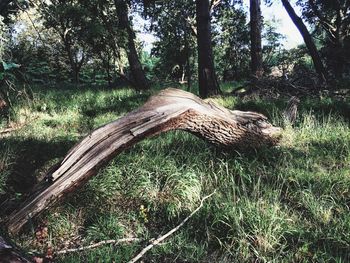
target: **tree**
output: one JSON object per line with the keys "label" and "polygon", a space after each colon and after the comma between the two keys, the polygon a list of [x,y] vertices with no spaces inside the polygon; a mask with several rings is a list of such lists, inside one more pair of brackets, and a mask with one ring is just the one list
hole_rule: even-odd
{"label": "tree", "polygon": [[192,74],[196,66],[194,62],[196,43],[195,44],[196,38],[195,26],[193,22],[195,17],[195,6],[190,2],[182,0],[176,1],[168,1],[161,3],[154,2],[144,7],[143,16],[151,22],[148,27],[148,31],[153,33],[158,39],[153,43],[153,47],[150,54],[157,57],[158,61],[155,69],[159,78],[169,79],[179,81],[184,84],[187,80],[188,90],[191,88]]}
{"label": "tree", "polygon": [[46,28],[52,28],[59,36],[71,68],[72,78],[75,83],[79,83],[79,73],[84,63],[88,60],[87,55],[88,57],[89,48],[85,41],[86,26],[92,15],[85,7],[73,0],[66,1],[64,0],[52,0],[50,4],[45,3],[41,3],[40,10]]}
{"label": "tree", "polygon": [[291,19],[301,34],[308,49],[310,55],[313,61],[314,66],[316,71],[319,76],[319,80],[322,82],[326,82],[327,74],[322,62],[321,58],[315,45],[311,35],[305,25],[301,18],[298,16],[291,5],[288,0],[282,0],[283,5]]}
{"label": "tree", "polygon": [[121,46],[125,40],[121,36],[123,35],[116,22],[116,9],[113,1],[107,1],[91,0],[79,3],[91,14],[93,14],[94,18],[87,21],[85,29],[85,33],[82,40],[89,46],[90,53],[93,57],[93,62],[99,66],[101,65],[105,72],[109,86],[112,86],[112,72],[116,65],[114,64],[118,63],[118,69],[117,74],[127,80],[132,84],[135,84],[125,76],[123,70],[123,66],[121,62]]}
{"label": "tree", "polygon": [[250,65],[250,54],[249,29],[247,26],[247,18],[246,13],[239,1],[221,0],[219,6],[218,4],[212,12],[213,21],[212,24],[212,36],[214,45],[213,48],[215,61],[216,71],[218,78],[224,81],[239,80],[249,77]]}
{"label": "tree", "polygon": [[251,71],[253,75],[257,78],[261,78],[263,74],[263,64],[261,32],[262,30],[262,18],[260,4],[261,6],[260,0],[250,0],[250,26],[251,48]]}
{"label": "tree", "polygon": [[211,41],[211,32],[210,9],[209,0],[196,0],[196,11],[197,33],[198,57],[198,68],[199,88],[199,92],[200,96],[204,98],[209,96],[218,94],[220,92],[220,88],[217,79],[214,66],[213,53]]}
{"label": "tree", "polygon": [[299,0],[298,3],[302,8],[303,17],[311,24],[314,25],[315,33],[320,40],[320,44],[324,47],[321,50],[326,59],[327,66],[336,78],[340,78],[344,73],[349,72],[350,64],[350,18],[349,14],[350,10],[350,1],[344,0],[336,0],[332,1],[324,0]]}
{"label": "tree", "polygon": [[[262,36],[262,38],[264,42],[263,51],[263,57],[264,71],[269,71],[270,68],[277,62],[276,60],[276,56],[278,56],[281,52],[281,50],[283,46],[282,39],[283,41],[286,37],[282,34],[277,32],[277,27],[280,21],[277,20],[273,18],[274,19],[270,20],[264,21],[264,28]],[[287,50],[283,50],[284,53]],[[278,64],[274,66],[279,66]]]}
{"label": "tree", "polygon": [[125,47],[129,62],[130,68],[135,85],[138,89],[143,90],[149,89],[149,85],[148,81],[146,77],[138,56],[135,44],[135,34],[132,28],[131,22],[129,21],[128,14],[128,5],[127,0],[114,0],[117,11],[118,17],[118,21],[120,29],[124,31],[126,42],[126,47]]}

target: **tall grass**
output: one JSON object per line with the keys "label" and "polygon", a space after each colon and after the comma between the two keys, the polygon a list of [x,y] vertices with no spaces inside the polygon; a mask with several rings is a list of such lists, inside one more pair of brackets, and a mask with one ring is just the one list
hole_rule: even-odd
{"label": "tall grass", "polygon": [[[350,262],[350,136],[348,119],[343,109],[349,106],[348,101],[338,106],[337,101],[327,101],[328,108],[319,109],[322,101],[306,99],[301,105],[297,122],[294,127],[286,124],[282,141],[278,146],[249,152],[224,151],[183,132],[173,132],[143,141],[115,158],[80,190],[44,214],[15,240],[29,251],[44,253],[49,245],[57,249],[84,245],[103,240],[134,236],[149,239],[164,233],[176,225],[198,205],[201,197],[216,190],[216,193],[184,227],[163,244],[150,251],[145,260],[150,262]],[[64,156],[67,150],[83,136],[93,129],[120,116],[142,104],[150,94],[138,94],[127,88],[119,90],[98,90],[50,89],[36,88],[32,105],[17,103],[16,110],[17,121],[26,116],[27,125],[10,136],[2,139],[0,162],[0,189],[10,197],[23,193],[26,189],[15,187],[15,183],[23,181],[28,187],[51,165]],[[125,262],[145,245],[141,242],[100,248],[58,257],[58,262]],[[276,123],[284,125],[282,114],[286,101],[265,101],[258,99],[243,101],[227,96],[214,99],[226,107],[264,112]],[[49,234],[44,242],[38,242],[35,233],[39,224],[47,225]]]}

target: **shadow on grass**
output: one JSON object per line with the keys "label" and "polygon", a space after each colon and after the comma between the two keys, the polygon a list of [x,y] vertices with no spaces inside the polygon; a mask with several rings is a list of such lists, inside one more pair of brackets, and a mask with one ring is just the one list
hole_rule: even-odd
{"label": "shadow on grass", "polygon": [[[82,114],[79,120],[79,130],[84,133],[89,132],[96,128],[94,119],[98,117],[103,116],[108,113],[115,113],[115,117],[113,121],[126,114],[136,109],[146,102],[149,96],[148,94],[139,94],[123,99],[110,100],[106,101],[106,104],[102,105],[97,100],[97,98],[90,100],[88,104],[83,104],[80,110]],[[102,123],[102,124],[98,126],[101,126],[107,123]]]}
{"label": "shadow on grass", "polygon": [[[10,138],[3,138],[2,141],[5,145],[9,145],[14,151],[15,155],[13,159],[13,163],[11,165],[11,170],[7,178],[6,185],[6,193],[0,196],[0,204],[12,207],[16,203],[21,201],[22,197],[26,195],[38,181],[39,175],[54,164],[55,159],[64,157],[67,152],[75,143],[74,141],[66,139],[49,142],[33,139],[28,139],[24,140],[12,137]],[[1,214],[7,213],[6,207],[1,206]],[[11,200],[10,204],[4,200]]]}
{"label": "shadow on grass", "polygon": [[84,105],[81,109],[81,111],[84,116],[90,117],[94,117],[110,112],[119,112],[117,113],[129,112],[139,107],[148,99],[149,95],[147,94],[138,94],[121,100],[115,101],[108,101],[106,105],[99,105],[97,102],[96,98],[89,103],[90,104]]}
{"label": "shadow on grass", "polygon": [[304,112],[309,112],[311,111],[318,115],[322,116],[332,114],[337,115],[343,117],[346,121],[350,121],[350,102],[348,101],[344,101],[332,99],[327,99],[329,100],[307,100],[302,103],[302,107],[301,107]]}

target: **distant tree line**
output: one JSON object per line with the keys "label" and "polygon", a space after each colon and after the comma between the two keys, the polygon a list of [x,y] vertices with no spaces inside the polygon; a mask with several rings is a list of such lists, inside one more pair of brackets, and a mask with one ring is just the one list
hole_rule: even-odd
{"label": "distant tree line", "polygon": [[[284,65],[303,65],[307,68],[313,67],[321,83],[334,80],[350,79],[350,0],[300,0],[296,1],[282,0],[264,0],[266,4],[282,4],[304,39],[305,44],[292,51],[283,49],[283,36],[276,31],[278,21],[266,21],[261,10],[261,0],[250,0],[249,15],[244,7],[242,0],[198,0],[194,1],[116,0],[90,0],[86,1],[72,0],[5,0],[0,2],[0,12],[2,19],[1,35],[3,46],[0,51],[1,59],[4,63],[10,62],[20,65],[20,79],[42,83],[69,81],[76,83],[90,83],[114,85],[122,82],[141,90],[149,89],[152,82],[167,81],[178,81],[191,87],[194,82],[198,80],[200,96],[205,97],[220,93],[219,82],[246,79],[258,80],[268,74],[274,66],[288,70]],[[157,38],[150,52],[143,50],[143,44],[136,36],[136,21],[146,21],[143,26]],[[6,74],[6,67],[2,66],[2,80]],[[301,9],[301,16],[295,10],[296,4]]]}

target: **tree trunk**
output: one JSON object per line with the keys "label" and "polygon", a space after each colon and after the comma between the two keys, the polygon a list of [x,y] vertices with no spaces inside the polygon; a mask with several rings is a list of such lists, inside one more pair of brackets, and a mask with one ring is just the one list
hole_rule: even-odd
{"label": "tree trunk", "polygon": [[318,19],[324,30],[328,37],[327,44],[326,43],[327,49],[326,55],[328,58],[328,65],[336,78],[337,79],[341,78],[346,64],[346,56],[344,56],[344,38],[346,37],[346,33],[345,28],[349,26],[346,22],[346,13],[350,6],[350,1],[334,1],[332,8],[336,15],[335,19],[330,19],[322,14],[314,0],[309,0],[308,2],[314,14]]}
{"label": "tree trunk", "polygon": [[312,37],[306,27],[302,20],[295,12],[288,0],[282,0],[283,5],[293,22],[298,29],[301,34],[308,49],[310,55],[313,61],[314,66],[316,71],[319,76],[319,80],[324,83],[324,81],[325,83],[327,78],[327,74],[325,69],[321,60],[321,58],[313,41]]}
{"label": "tree trunk", "polygon": [[191,76],[190,53],[189,41],[189,37],[188,28],[186,24],[185,29],[185,35],[184,35],[186,55],[186,67],[187,85],[187,91],[191,92]]}
{"label": "tree trunk", "polygon": [[128,6],[126,0],[115,0],[115,4],[117,11],[119,21],[119,25],[121,29],[125,31],[127,39],[127,46],[126,51],[129,63],[132,76],[137,89],[141,90],[145,90],[149,89],[149,84],[144,72],[140,61],[137,52],[135,44],[135,34],[131,26],[128,16]]}
{"label": "tree trunk", "polygon": [[79,72],[77,68],[75,68],[74,73],[74,82],[76,85],[79,84],[79,78],[80,80],[79,76]]}
{"label": "tree trunk", "polygon": [[[70,64],[72,77],[72,81],[76,84],[80,83],[79,82],[79,75],[81,66],[79,66],[80,62],[79,64],[74,57],[74,55],[72,52],[71,47],[71,43],[67,37],[63,34],[61,34],[61,37],[64,44],[65,49],[67,53],[68,59]],[[83,63],[82,61],[81,65]]]}
{"label": "tree trunk", "polygon": [[259,80],[262,76],[264,71],[263,70],[262,46],[261,32],[262,30],[262,19],[261,10],[260,6],[261,4],[260,0],[250,0],[250,27],[251,49],[251,71],[253,76]]}
{"label": "tree trunk", "polygon": [[214,144],[224,147],[231,147],[242,149],[251,147],[255,148],[265,144],[274,145],[279,139],[280,129],[271,125],[265,116],[253,112],[231,111],[210,102],[205,102],[191,93],[175,89],[166,89],[148,100],[143,106],[121,118],[97,129],[72,148],[63,160],[47,172],[46,180],[39,184],[21,208],[11,214],[8,219],[7,224],[8,230],[12,233],[17,233],[27,221],[58,201],[68,193],[72,192],[89,180],[92,176],[96,175],[99,169],[123,150],[148,137],[172,130],[183,130],[205,139]]}
{"label": "tree trunk", "polygon": [[212,47],[211,42],[211,36],[210,15],[209,0],[196,0],[196,11],[197,33],[198,57],[198,67],[199,89],[199,93],[202,98],[205,98],[209,96],[218,94],[220,93],[220,89],[215,72]]}
{"label": "tree trunk", "polygon": [[22,254],[20,251],[11,244],[5,240],[1,235],[0,238],[0,262],[7,263],[30,263],[31,261],[23,255]]}

